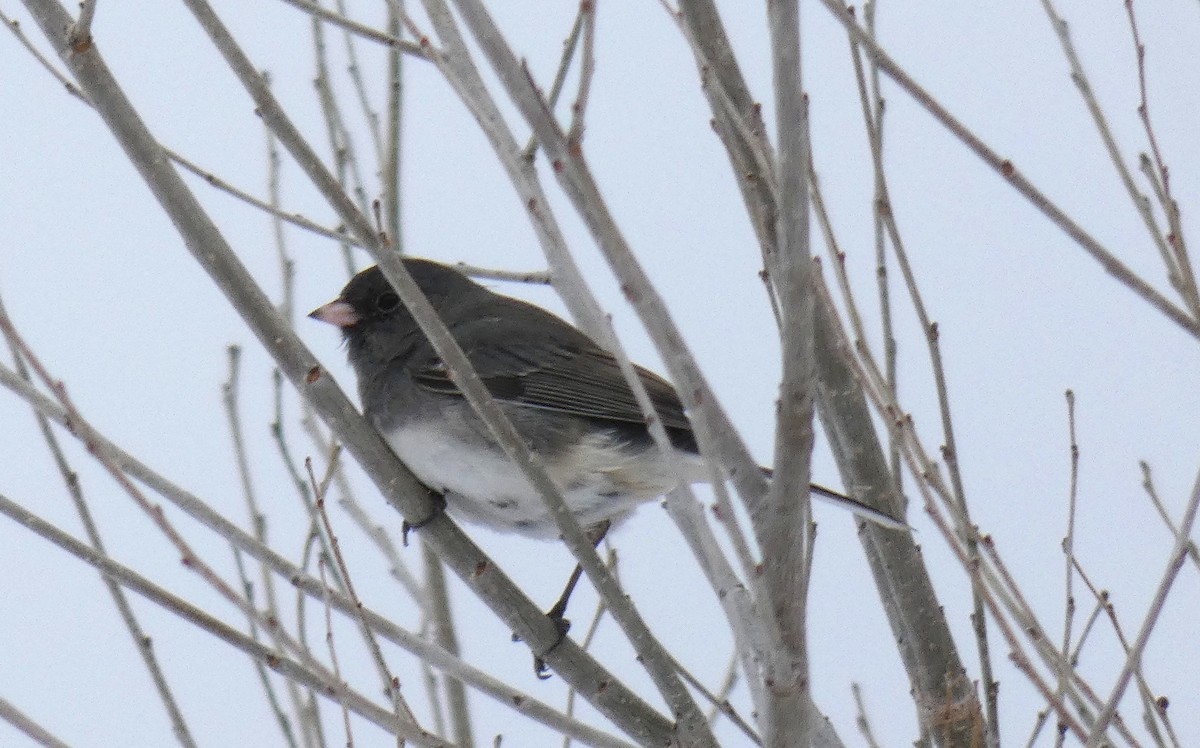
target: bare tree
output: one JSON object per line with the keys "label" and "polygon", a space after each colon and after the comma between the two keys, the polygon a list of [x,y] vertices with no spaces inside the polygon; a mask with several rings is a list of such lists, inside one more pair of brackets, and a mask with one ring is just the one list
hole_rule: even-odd
{"label": "bare tree", "polygon": [[[971,516],[962,426],[949,406],[961,383],[950,375],[922,273],[909,251],[896,206],[914,191],[890,172],[885,94],[936,122],[937,148],[955,148],[995,171],[1007,199],[1017,198],[1126,290],[1122,303],[1148,314],[1140,335],[1179,334],[1187,362],[1200,331],[1200,295],[1188,252],[1181,193],[1155,115],[1144,34],[1132,1],[1125,14],[1140,134],[1107,116],[1065,22],[1051,2],[1041,4],[1078,92],[1144,235],[1106,243],[889,54],[873,5],[768,3],[753,14],[758,50],[738,52],[745,7],[690,0],[660,7],[676,46],[644,54],[694,62],[693,91],[708,105],[705,117],[662,111],[680,132],[710,125],[730,167],[710,179],[740,196],[750,231],[738,253],[758,270],[776,328],[753,331],[754,344],[779,350],[771,479],[766,478],[646,265],[652,252],[629,237],[587,136],[594,110],[605,105],[603,23],[621,8],[583,0],[569,28],[536,30],[537,53],[558,58],[554,71],[532,66],[499,8],[474,0],[389,1],[368,9],[293,0],[272,8],[309,27],[295,54],[316,71],[309,100],[297,104],[298,66],[266,75],[239,30],[252,16],[186,0],[190,27],[249,99],[265,133],[266,194],[260,196],[156,137],[152,110],[125,88],[130,46],[93,0],[73,15],[57,0],[23,0],[42,39],[5,17],[14,39],[86,109],[99,117],[199,265],[259,346],[230,345],[222,401],[242,505],[187,490],[68,394],[87,372],[61,371],[25,325],[28,309],[0,309],[13,363],[0,365],[0,383],[32,412],[87,538],[75,537],[33,496],[0,496],[0,512],[19,524],[19,534],[58,547],[97,570],[145,666],[174,736],[183,746],[209,743],[187,672],[150,645],[164,612],[250,659],[228,658],[228,679],[256,682],[279,744],[529,745],[551,736],[595,746],[842,745],[853,741],[814,690],[813,654],[830,646],[808,627],[817,535],[807,496],[819,444],[828,448],[847,493],[883,512],[906,515],[913,528],[897,530],[858,519],[857,536],[905,674],[918,736],[871,717],[871,690],[837,684],[867,744],[986,746],[1007,743],[1184,744],[1146,665],[1147,649],[1185,566],[1200,567],[1192,539],[1200,482],[1181,503],[1162,499],[1144,462],[1145,516],[1168,530],[1151,567],[1137,577],[1148,602],[1144,615],[1117,608],[1076,551],[1079,461],[1075,396],[1067,390],[1063,466],[1071,479],[1066,498],[1045,502],[1042,525],[1065,512],[1063,611],[1047,611],[1038,586],[1051,572],[1013,570],[1010,552]],[[669,564],[701,578],[712,595],[688,622],[697,639],[665,637],[618,572],[615,551],[601,555],[399,259],[407,249],[406,194],[423,181],[404,172],[412,108],[404,87],[413,76],[437,76],[441,107],[462,107],[473,117],[544,256],[545,269],[518,268],[499,247],[463,270],[478,277],[551,287],[575,322],[617,357],[662,449],[671,446],[609,317],[593,289],[605,266],[679,391],[713,476],[712,495],[681,485],[663,503],[681,542]],[[320,264],[289,246],[296,236],[337,253],[345,272],[377,262],[495,438],[540,492],[599,599],[591,621],[566,638],[509,570],[518,559],[486,553],[390,450],[296,330],[297,274]],[[202,587],[183,593],[156,579],[155,561],[112,551],[74,463],[82,458],[105,472]],[[859,252],[820,176],[829,156],[810,119],[839,102],[857,112],[865,162],[850,165],[869,183],[871,254]],[[274,240],[274,266],[235,241],[206,201],[221,194],[249,207]],[[845,38],[840,98],[813,99],[811,44],[818,28]],[[56,745],[59,716],[10,692],[0,702],[4,720],[39,744]],[[558,684],[539,684],[526,669],[496,672],[490,658],[508,631],[554,672]],[[275,376],[269,394],[244,386],[245,360],[262,350]],[[1082,664],[1082,649],[1099,629],[1114,634],[1100,668]],[[946,595],[971,599],[969,632],[945,608]],[[905,389],[898,339],[925,378]],[[953,576],[933,570],[918,540],[956,565]],[[258,439],[246,420],[269,412],[270,438]],[[291,492],[301,500],[299,514],[264,498]],[[699,640],[699,659],[720,678],[705,677],[686,661]],[[313,219],[286,205],[285,193],[311,202]],[[1023,708],[1002,709],[1001,678]],[[252,453],[274,452],[269,471]]]}

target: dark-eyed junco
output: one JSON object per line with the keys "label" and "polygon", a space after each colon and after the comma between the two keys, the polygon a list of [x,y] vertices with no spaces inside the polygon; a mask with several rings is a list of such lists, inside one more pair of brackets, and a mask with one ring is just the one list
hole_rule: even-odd
{"label": "dark-eyed junco", "polygon": [[[699,456],[694,435],[677,394],[666,380],[640,367],[635,367],[680,458],[668,459],[650,439],[643,414],[613,357],[578,329],[542,308],[488,290],[451,267],[423,259],[404,259],[405,266],[453,334],[485,384],[532,450],[538,454],[576,519],[583,527],[603,527],[627,518],[639,504],[662,495],[682,483],[706,481],[710,476]],[[364,412],[406,465],[426,485],[445,494],[449,509],[463,519],[537,538],[556,538],[560,532],[537,491],[491,438],[486,427],[452,381],[447,370],[379,269],[373,266],[354,276],[337,299],[311,312],[310,317],[341,327],[357,377]],[[904,523],[842,495],[814,485],[814,493],[888,527],[903,527]]]}

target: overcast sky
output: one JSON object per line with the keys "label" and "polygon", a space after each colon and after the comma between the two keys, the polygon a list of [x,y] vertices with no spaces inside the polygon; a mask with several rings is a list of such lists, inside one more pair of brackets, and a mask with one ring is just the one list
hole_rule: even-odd
{"label": "overcast sky", "polygon": [[[1171,539],[1143,494],[1138,460],[1151,463],[1159,494],[1178,520],[1200,466],[1198,342],[1134,296],[895,87],[887,83],[886,157],[895,211],[930,315],[939,323],[962,466],[974,520],[991,535],[1042,620],[1057,637],[1064,605],[1062,552],[1069,468],[1065,389],[1076,391],[1081,455],[1076,552],[1095,585],[1109,590],[1128,637],[1136,632],[1167,562]],[[9,34],[0,39],[0,226],[0,296],[26,339],[95,425],[113,440],[240,522],[245,519],[219,395],[230,342],[245,346],[242,382],[250,453],[275,546],[295,558],[308,524],[269,441],[271,362],[199,267],[97,116],[63,90]],[[626,236],[665,298],[727,411],[760,461],[770,461],[778,359],[773,323],[758,277],[758,250],[684,40],[658,3],[608,0],[599,4],[596,78],[587,120],[585,154]],[[913,77],[1127,264],[1173,299],[1156,252],[1106,156],[1040,4],[937,2],[879,7],[880,40]],[[0,694],[74,746],[170,745],[170,728],[104,590],[91,569],[0,518],[0,567],[9,571],[0,604]],[[94,33],[99,49],[156,136],[166,145],[254,194],[265,194],[264,133],[251,104],[183,7],[161,2],[100,3]],[[471,117],[429,64],[407,60],[405,81],[403,245],[411,254],[507,269],[541,269],[545,263],[520,203]],[[821,506],[809,626],[814,696],[848,745],[860,745],[849,683],[859,683],[883,744],[905,745],[917,734],[909,689],[849,516]],[[804,76],[810,98],[815,164],[859,298],[869,316],[875,305],[870,164],[845,34],[819,4],[803,3]],[[665,512],[651,503],[617,534],[622,580],[656,632],[710,686],[720,679],[730,647],[719,609]],[[270,745],[279,740],[246,660],[140,600],[136,601],[201,745]],[[1200,167],[1194,132],[1200,97],[1195,61],[1200,5],[1176,1],[1137,5],[1157,134],[1189,238],[1194,238]],[[284,2],[216,4],[304,133],[328,152],[315,95],[309,20]],[[1137,115],[1137,70],[1124,6],[1080,1],[1058,3],[1123,153],[1133,164],[1146,144]],[[1167,695],[1182,744],[1200,742],[1197,569],[1185,566],[1146,652],[1146,674],[1155,693]],[[176,555],[122,493],[70,444],[111,554],[236,623],[237,616],[179,564]],[[0,492],[78,534],[81,528],[26,407],[0,392]],[[454,603],[464,622],[467,658],[561,705],[563,682],[531,683],[527,651],[455,580]],[[497,22],[546,88],[574,14],[574,3],[496,3]],[[278,295],[280,273],[267,217],[192,179],[197,195],[266,290]],[[661,371],[656,355],[568,203],[550,188],[575,252],[634,359]],[[560,546],[468,529],[540,603],[552,601],[571,561]],[[901,352],[900,399],[931,451],[942,442],[925,346],[909,306],[901,301],[897,321]],[[912,519],[969,672],[978,677],[964,573],[919,511]],[[346,278],[336,244],[289,228],[301,313],[335,296]],[[727,2],[722,8],[744,71],[772,120],[765,13],[758,3]],[[417,617],[345,515],[334,519],[358,554],[355,582],[368,603],[410,625]],[[993,638],[1001,685],[1004,744],[1023,744],[1043,703]],[[548,732],[514,733],[513,715],[475,696],[477,739],[505,732],[505,746],[555,745]],[[1123,659],[1107,625],[1084,651],[1082,668],[1104,698]],[[333,330],[300,318],[299,333],[349,391],[354,383]],[[332,226],[332,215],[285,156],[284,207]],[[232,570],[228,548],[181,517],[199,548],[224,570]],[[382,56],[366,42],[359,46],[376,106],[382,106]],[[550,290],[495,282],[493,287],[563,311]],[[399,521],[361,480],[361,502],[393,527]],[[837,484],[833,459],[818,445],[813,477]],[[35,25],[8,1],[0,5],[45,49]],[[352,15],[377,23],[382,5],[356,0]],[[382,746],[386,736],[362,724],[355,743]],[[606,623],[600,646],[621,652],[617,629]],[[13,729],[0,723],[0,746],[25,745]],[[1123,717],[1137,728],[1141,709],[1127,697]],[[637,685],[649,682],[629,663],[617,668]],[[589,588],[576,602],[580,622],[594,599]],[[1081,617],[1093,603],[1076,583]],[[295,439],[296,398],[286,395]],[[341,36],[330,33],[330,46],[340,60]],[[423,704],[420,684],[405,691]]]}

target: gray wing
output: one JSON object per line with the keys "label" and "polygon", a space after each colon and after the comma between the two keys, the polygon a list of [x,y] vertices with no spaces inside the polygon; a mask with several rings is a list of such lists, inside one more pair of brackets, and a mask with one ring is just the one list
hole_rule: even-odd
{"label": "gray wing", "polygon": [[[614,357],[574,330],[558,330],[559,335],[546,335],[544,329],[525,330],[528,326],[493,317],[456,326],[454,333],[491,394],[499,400],[528,407],[546,409],[588,418],[644,425],[645,418]],[[674,388],[662,378],[635,365],[638,378],[646,389],[665,427],[671,430],[691,432],[691,428]],[[433,359],[415,369],[413,378],[421,387],[443,394],[461,395],[441,360]]]}

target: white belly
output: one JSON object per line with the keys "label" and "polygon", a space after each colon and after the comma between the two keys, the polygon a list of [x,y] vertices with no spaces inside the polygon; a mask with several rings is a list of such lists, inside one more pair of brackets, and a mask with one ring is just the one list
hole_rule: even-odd
{"label": "white belly", "polygon": [[[459,439],[437,424],[409,424],[384,436],[397,455],[424,484],[444,492],[451,512],[465,519],[505,531],[513,531],[539,538],[558,538],[559,532],[540,495],[520,470],[505,454],[474,441]],[[636,452],[612,438],[598,435],[544,465],[550,478],[558,486],[569,509],[584,528],[606,520],[617,521],[630,514],[637,505],[666,493],[687,478],[678,474],[680,469],[691,476],[697,473],[698,457],[676,453],[680,459],[666,457],[656,448]]]}

